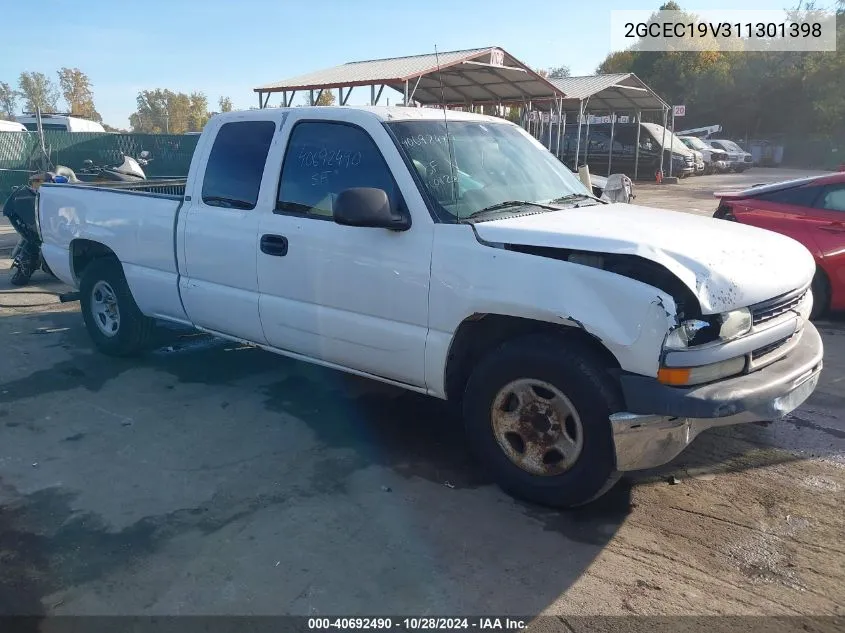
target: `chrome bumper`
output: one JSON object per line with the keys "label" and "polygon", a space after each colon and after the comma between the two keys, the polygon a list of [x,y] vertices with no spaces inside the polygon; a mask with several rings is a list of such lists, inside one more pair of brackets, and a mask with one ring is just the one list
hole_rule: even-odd
{"label": "chrome bumper", "polygon": [[[674,410],[688,406],[690,411],[698,413],[706,409],[711,410],[714,417],[700,417],[677,415],[620,412],[610,416],[615,447],[617,471],[629,471],[657,467],[670,461],[684,450],[698,434],[709,428],[759,421],[769,421],[781,418],[801,405],[815,391],[822,368],[823,348],[821,338],[814,326],[807,322],[798,345],[787,357],[753,373],[704,386],[685,390],[656,384],[651,390],[655,396],[654,409],[660,411],[663,401]],[[642,388],[641,377],[637,377],[637,384],[630,386]],[[660,393],[665,393],[667,397],[661,400]],[[717,415],[731,410],[729,415]]]}

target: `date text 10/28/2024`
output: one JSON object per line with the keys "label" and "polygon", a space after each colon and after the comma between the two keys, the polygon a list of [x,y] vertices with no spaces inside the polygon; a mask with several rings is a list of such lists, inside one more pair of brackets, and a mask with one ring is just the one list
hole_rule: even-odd
{"label": "date text 10/28/2024", "polygon": [[506,630],[519,631],[527,627],[527,622],[522,619],[506,617],[476,617],[472,618],[462,617],[404,617],[400,618],[380,617],[354,617],[344,618],[308,618],[308,630],[385,630],[408,631],[489,630]]}

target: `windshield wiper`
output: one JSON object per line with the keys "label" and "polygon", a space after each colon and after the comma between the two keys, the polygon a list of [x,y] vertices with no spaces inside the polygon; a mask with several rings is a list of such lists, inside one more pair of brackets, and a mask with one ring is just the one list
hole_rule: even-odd
{"label": "windshield wiper", "polygon": [[524,206],[531,206],[553,211],[561,210],[559,208],[545,204],[529,201],[512,200],[510,201],[505,201],[485,207],[474,212],[465,218],[460,219],[463,221],[471,219],[490,212],[498,211],[513,207]]}
{"label": "windshield wiper", "polygon": [[590,199],[595,200],[599,199],[594,196],[587,194],[573,193],[554,199],[553,202],[565,202],[570,200],[581,199]]}

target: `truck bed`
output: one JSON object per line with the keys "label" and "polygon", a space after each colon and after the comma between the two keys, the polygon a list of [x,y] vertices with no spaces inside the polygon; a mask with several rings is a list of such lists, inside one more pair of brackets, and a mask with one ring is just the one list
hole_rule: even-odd
{"label": "truck bed", "polygon": [[76,184],[45,184],[40,187],[38,213],[43,244],[41,253],[56,276],[67,284],[78,288],[80,257],[88,242],[95,242],[109,248],[122,263],[125,276],[137,303],[144,312],[151,315],[161,313],[172,314],[173,305],[180,305],[177,285],[178,273],[175,244],[175,230],[177,214],[184,197],[185,179],[136,183]]}

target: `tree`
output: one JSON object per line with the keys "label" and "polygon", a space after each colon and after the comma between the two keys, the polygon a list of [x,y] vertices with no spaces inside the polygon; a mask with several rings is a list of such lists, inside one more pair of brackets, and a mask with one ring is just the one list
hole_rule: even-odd
{"label": "tree", "polygon": [[58,105],[59,94],[55,85],[45,74],[38,72],[21,72],[19,79],[19,90],[25,102],[25,110],[35,112],[39,107],[42,112],[56,112]]}
{"label": "tree", "polygon": [[570,70],[568,66],[562,65],[563,66],[553,67],[548,70],[548,79],[556,79],[565,78],[570,76]]}
{"label": "tree", "polygon": [[220,112],[230,112],[233,110],[233,106],[232,102],[230,98],[226,96],[221,96],[218,101],[219,109],[220,107]]}
{"label": "tree", "polygon": [[197,92],[189,94],[171,91],[167,89],[142,90],[136,98],[137,110],[130,117],[130,124],[133,132],[142,133],[160,133],[181,134],[201,131],[209,117],[207,99],[204,94]]}
{"label": "tree", "polygon": [[94,106],[92,87],[88,76],[77,68],[69,68],[63,67],[57,73],[62,94],[68,106],[71,115],[94,121],[101,122],[102,118]]}
{"label": "tree", "polygon": [[13,121],[17,104],[18,94],[8,83],[0,82],[0,119],[6,118]]}
{"label": "tree", "polygon": [[335,95],[332,90],[328,89],[324,89],[320,95],[316,100],[314,105],[321,106],[330,106],[334,105],[336,100]]}

